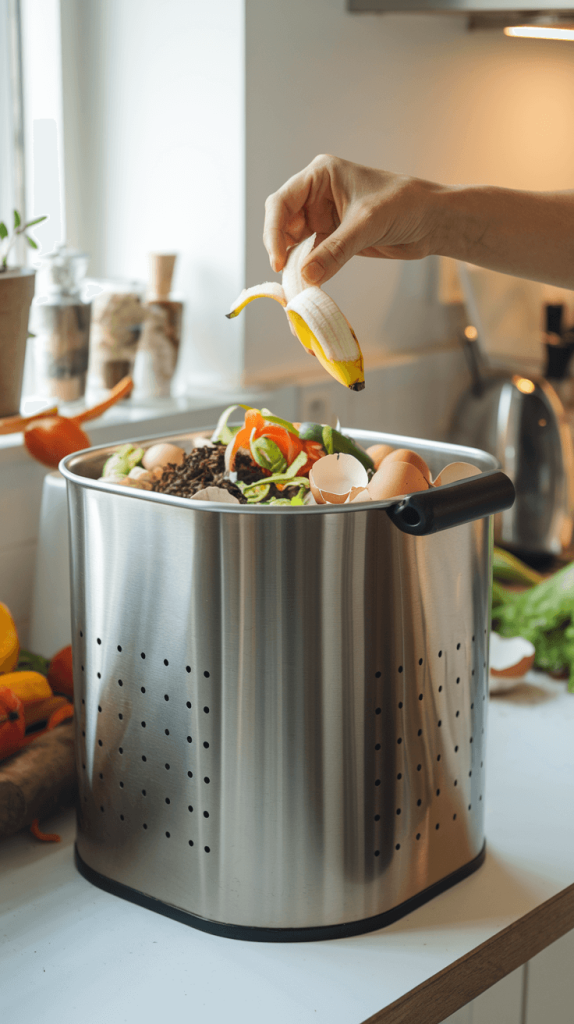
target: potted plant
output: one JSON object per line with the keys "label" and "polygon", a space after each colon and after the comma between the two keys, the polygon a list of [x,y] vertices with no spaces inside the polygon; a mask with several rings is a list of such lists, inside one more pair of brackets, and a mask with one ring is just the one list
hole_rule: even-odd
{"label": "potted plant", "polygon": [[35,285],[35,272],[31,267],[8,267],[8,256],[19,235],[23,235],[32,249],[38,249],[37,243],[27,232],[33,226],[45,220],[45,215],[23,224],[19,213],[14,209],[13,218],[13,227],[10,232],[4,222],[0,220],[0,417],[17,414],[19,410],[28,330],[29,312]]}

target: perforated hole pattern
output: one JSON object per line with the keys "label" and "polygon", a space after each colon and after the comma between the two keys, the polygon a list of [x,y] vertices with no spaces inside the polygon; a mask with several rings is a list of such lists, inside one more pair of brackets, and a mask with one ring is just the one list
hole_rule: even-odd
{"label": "perforated hole pattern", "polygon": [[[80,805],[87,813],[91,801],[103,817],[119,823],[127,835],[137,829],[149,838],[158,831],[165,840],[184,842],[188,851],[211,853],[214,845],[210,829],[212,814],[209,798],[214,751],[210,728],[211,671],[203,668],[195,681],[190,664],[177,665],[168,655],[161,662],[162,675],[144,651],[130,652],[129,644],[114,642],[115,664],[121,666],[114,678],[102,679],[102,672],[96,668],[97,692],[96,716],[91,717],[82,697]],[[89,652],[89,640],[81,629],[79,635],[83,648],[82,659],[87,661],[88,652],[95,656],[94,665],[103,661],[106,653],[104,637],[95,637],[95,651]],[[165,828],[165,816],[161,815],[161,828],[154,828],[158,800],[170,815],[169,827]],[[190,754],[200,742],[201,762],[189,768]],[[139,685],[144,664],[150,679],[146,686]],[[94,752],[91,781],[88,776],[89,748]],[[138,662],[137,681],[132,682],[133,658]],[[201,695],[196,707],[190,698],[194,690]],[[82,663],[82,683],[86,684],[85,667]],[[182,743],[186,754],[184,767],[181,754]],[[169,728],[164,718],[169,711]],[[164,775],[158,784],[158,771]]]}
{"label": "perforated hole pattern", "polygon": [[[384,814],[384,738],[389,732],[389,718],[394,718],[395,740],[393,778],[404,786],[404,803],[416,806],[416,826],[407,833],[400,828],[404,817],[402,806],[396,806],[393,835],[395,854],[408,851],[410,842],[430,841],[442,829],[464,829],[473,811],[473,797],[477,794],[477,813],[482,814],[484,778],[484,761],[480,759],[478,747],[473,748],[475,735],[484,736],[484,707],[488,691],[483,647],[475,634],[470,636],[470,669],[466,671],[471,699],[467,710],[470,717],[470,736],[466,727],[467,716],[462,715],[464,694],[461,689],[466,654],[464,641],[458,640],[451,651],[440,647],[433,653],[413,658],[413,669],[408,673],[402,663],[396,666],[403,698],[396,703],[396,710],[385,709],[385,688],[380,682],[383,674],[379,668],[373,672],[374,694],[372,724],[374,763],[372,778],[373,855],[377,858],[381,856],[383,842],[388,835],[390,813]],[[425,711],[425,689],[437,678],[443,679],[429,696],[435,721],[430,723]],[[401,804],[400,789],[395,783],[392,788],[395,802]],[[427,662],[434,657],[441,668],[439,674]],[[406,743],[406,733],[410,731],[410,742]],[[473,772],[477,779],[472,787]],[[452,709],[449,721],[449,701]],[[408,680],[409,673],[416,678]]]}
{"label": "perforated hole pattern", "polygon": [[[144,651],[131,652],[128,643],[112,641],[122,666],[114,679],[103,679],[100,669],[106,639],[98,636],[92,652],[81,630],[82,661],[87,663],[90,653],[98,682],[93,716],[89,718],[84,697],[81,703],[81,805],[92,803],[100,815],[113,817],[125,830],[159,834],[166,840],[184,843],[189,852],[209,854],[214,849],[213,814],[210,785],[219,754],[210,731],[211,671],[206,667],[194,672],[189,664],[178,665],[168,654],[156,666]],[[402,699],[394,702],[394,711],[385,704],[388,691],[380,668],[372,672],[372,813],[373,832],[371,856],[379,858],[389,834],[389,820],[392,816],[393,856],[408,853],[409,845],[431,841],[441,829],[462,829],[472,813],[482,814],[484,761],[479,759],[482,743],[472,743],[476,734],[484,735],[484,704],[488,690],[482,648],[473,634],[470,649],[472,667],[467,680],[472,698],[466,715],[461,715],[464,692],[460,685],[464,670],[465,644],[459,640],[450,651],[441,646],[434,654],[442,673],[427,671],[432,652],[412,659],[412,669],[400,663],[396,667]],[[393,753],[394,814],[385,804],[385,742],[389,744],[389,717],[393,718],[396,743]],[[91,781],[86,768],[88,748],[93,752]],[[138,660],[137,681],[131,682],[133,661]],[[442,678],[434,693],[427,692],[432,680]],[[449,718],[448,702],[462,703]],[[139,686],[144,664],[148,685]],[[87,720],[92,731],[86,740]],[[157,813],[157,804],[164,808],[161,817]],[[169,711],[169,729],[164,715]]]}

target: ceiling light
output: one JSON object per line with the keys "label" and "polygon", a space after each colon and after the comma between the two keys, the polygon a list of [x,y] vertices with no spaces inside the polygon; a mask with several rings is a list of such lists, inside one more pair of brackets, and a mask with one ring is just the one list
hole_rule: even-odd
{"label": "ceiling light", "polygon": [[550,24],[546,25],[539,24],[525,25],[509,26],[504,27],[504,34],[513,37],[574,41],[574,25],[559,27]]}

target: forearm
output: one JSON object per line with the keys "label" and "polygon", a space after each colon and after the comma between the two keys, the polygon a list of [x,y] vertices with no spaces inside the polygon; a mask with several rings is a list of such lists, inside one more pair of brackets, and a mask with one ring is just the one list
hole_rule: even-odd
{"label": "forearm", "polygon": [[435,253],[472,263],[489,269],[574,290],[574,192],[528,192],[484,186],[450,186],[440,190],[436,198],[436,236]]}

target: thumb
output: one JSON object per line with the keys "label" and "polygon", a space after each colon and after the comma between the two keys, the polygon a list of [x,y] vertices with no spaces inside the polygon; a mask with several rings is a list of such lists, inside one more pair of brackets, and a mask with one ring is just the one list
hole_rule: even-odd
{"label": "thumb", "polygon": [[301,268],[302,276],[309,285],[318,285],[325,282],[334,276],[349,259],[363,249],[367,243],[363,237],[364,233],[360,224],[342,224],[315,247],[304,262]]}

